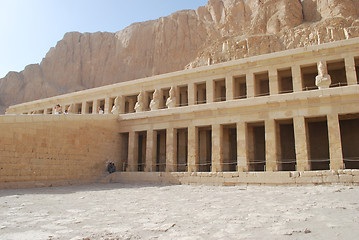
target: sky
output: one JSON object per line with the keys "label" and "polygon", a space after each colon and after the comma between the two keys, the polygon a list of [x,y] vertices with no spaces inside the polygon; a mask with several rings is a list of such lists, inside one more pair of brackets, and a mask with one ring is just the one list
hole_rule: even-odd
{"label": "sky", "polygon": [[57,42],[61,40],[66,32],[76,31],[81,32],[116,32],[123,29],[133,23],[151,20],[166,16],[176,11],[186,9],[196,9],[200,6],[204,6],[208,0],[0,0],[0,78],[4,78],[9,71],[22,71],[28,64],[40,63],[51,47],[55,47]]}

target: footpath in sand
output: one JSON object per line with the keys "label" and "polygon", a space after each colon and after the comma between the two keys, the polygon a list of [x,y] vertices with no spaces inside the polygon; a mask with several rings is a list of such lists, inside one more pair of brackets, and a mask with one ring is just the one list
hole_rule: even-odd
{"label": "footpath in sand", "polygon": [[171,186],[154,186],[111,184],[104,185],[97,184],[91,185],[12,190],[0,190],[0,240],[13,239],[67,239],[215,239],[356,239],[359,235],[359,186],[326,185],[320,186],[242,186],[231,187],[175,185]]}

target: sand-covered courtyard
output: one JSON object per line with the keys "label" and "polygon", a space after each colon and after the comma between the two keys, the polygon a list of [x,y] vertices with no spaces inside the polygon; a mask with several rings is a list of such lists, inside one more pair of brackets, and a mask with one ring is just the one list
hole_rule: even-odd
{"label": "sand-covered courtyard", "polygon": [[326,185],[326,186],[239,186],[232,187],[176,185],[172,186],[157,186],[114,184],[95,184],[89,185],[15,190],[0,190],[0,239],[138,239],[354,239],[359,236],[359,186]]}

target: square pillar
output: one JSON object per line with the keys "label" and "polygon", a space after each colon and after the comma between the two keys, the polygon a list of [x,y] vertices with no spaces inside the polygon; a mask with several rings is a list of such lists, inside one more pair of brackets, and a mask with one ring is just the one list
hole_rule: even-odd
{"label": "square pillar", "polygon": [[274,119],[270,119],[265,121],[265,139],[266,159],[266,171],[278,171],[278,160],[277,156],[278,144],[277,138],[276,123]]}
{"label": "square pillar", "polygon": [[219,124],[216,124],[212,125],[212,172],[222,172],[223,170],[223,153],[222,155],[223,149],[223,127]]}
{"label": "square pillar", "polygon": [[340,128],[338,116],[337,114],[331,114],[327,116],[328,132],[329,143],[330,159],[330,169],[332,170],[336,170],[343,169],[344,167],[341,139]]}
{"label": "square pillar", "polygon": [[195,87],[195,83],[189,83],[188,86],[188,105],[191,106],[189,105],[194,105],[196,100],[195,95],[196,95],[195,92],[196,92],[195,89],[196,91]]}
{"label": "square pillar", "polygon": [[150,97],[154,94],[152,92],[148,92],[146,91],[142,94],[144,95],[143,100],[144,98],[143,102],[144,106],[144,111],[149,111],[151,110],[149,106],[150,105],[150,101],[152,101],[148,98]]}
{"label": "square pillar", "polygon": [[299,92],[303,90],[302,78],[301,73],[301,69],[299,65],[295,65],[292,67],[292,71],[293,87],[293,92]]}
{"label": "square pillar", "polygon": [[93,105],[92,114],[98,114],[98,100],[93,100]]}
{"label": "square pillar", "polygon": [[138,133],[137,135],[134,131],[130,131],[132,132],[129,132],[128,155],[128,167],[127,171],[129,171],[133,172],[138,170]]}
{"label": "square pillar", "polygon": [[[122,114],[126,113],[125,112],[126,98],[127,97],[120,95],[122,96],[118,96],[119,109],[119,113]],[[112,109],[111,110],[112,112]]]}
{"label": "square pillar", "polygon": [[357,79],[355,66],[355,62],[354,57],[350,56],[352,57],[346,57],[345,60],[345,66],[346,74],[348,85],[357,85]]}
{"label": "square pillar", "polygon": [[214,84],[215,84],[213,80],[211,79],[206,81],[206,103],[213,103],[215,101],[214,98]]}
{"label": "square pillar", "polygon": [[166,172],[176,172],[177,170],[177,130],[173,128],[168,128],[166,131]]}
{"label": "square pillar", "polygon": [[178,158],[177,159],[177,164],[178,168],[177,171],[184,171],[185,168],[186,170],[188,163],[187,158],[188,140],[188,133],[184,131],[177,131],[178,136],[178,140],[177,147],[178,145],[177,154]]}
{"label": "square pillar", "polygon": [[128,100],[129,104],[129,113],[133,113],[136,111],[134,109],[136,102],[133,98],[129,98]]}
{"label": "square pillar", "polygon": [[146,151],[146,164],[145,171],[148,172],[152,172],[156,171],[156,159],[157,141],[157,135],[155,131],[151,129],[152,130],[147,130],[147,134]]}
{"label": "square pillar", "polygon": [[104,114],[109,114],[111,112],[110,105],[110,99],[111,98],[107,97],[105,99]]}
{"label": "square pillar", "polygon": [[310,169],[309,155],[308,150],[307,133],[307,129],[305,119],[303,116],[298,116],[293,118],[294,129],[295,141],[295,147],[297,163],[297,171],[309,171]]}
{"label": "square pillar", "polygon": [[254,74],[253,73],[250,73],[246,74],[246,80],[247,94],[247,98],[253,98],[255,95],[254,77]]}
{"label": "square pillar", "polygon": [[249,167],[249,162],[248,145],[247,129],[247,124],[244,122],[238,122],[237,125],[237,166],[239,172],[244,172],[248,171]]}
{"label": "square pillar", "polygon": [[194,126],[189,126],[188,129],[188,171],[191,172],[196,172],[199,170],[198,159],[198,129]]}
{"label": "square pillar", "polygon": [[234,98],[234,85],[233,76],[227,74],[225,79],[226,89],[226,100],[233,100]]}
{"label": "square pillar", "polygon": [[174,86],[175,94],[175,107],[179,107],[180,105],[180,87],[178,86]]}
{"label": "square pillar", "polygon": [[279,89],[278,78],[278,74],[277,69],[270,69],[268,75],[269,73],[269,83],[270,95],[274,95],[279,94]]}
{"label": "square pillar", "polygon": [[86,114],[87,112],[86,104],[87,106],[86,102],[87,101],[83,102],[82,101],[81,114]]}

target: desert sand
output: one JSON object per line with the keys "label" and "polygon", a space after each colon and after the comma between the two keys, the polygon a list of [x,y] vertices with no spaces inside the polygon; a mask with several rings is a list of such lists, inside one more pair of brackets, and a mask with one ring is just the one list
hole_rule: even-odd
{"label": "desert sand", "polygon": [[359,186],[328,185],[310,186],[238,186],[232,187],[175,185],[171,186],[129,185],[115,183],[28,189],[16,189],[0,190],[0,239],[52,239],[170,239],[354,239],[359,236]]}

